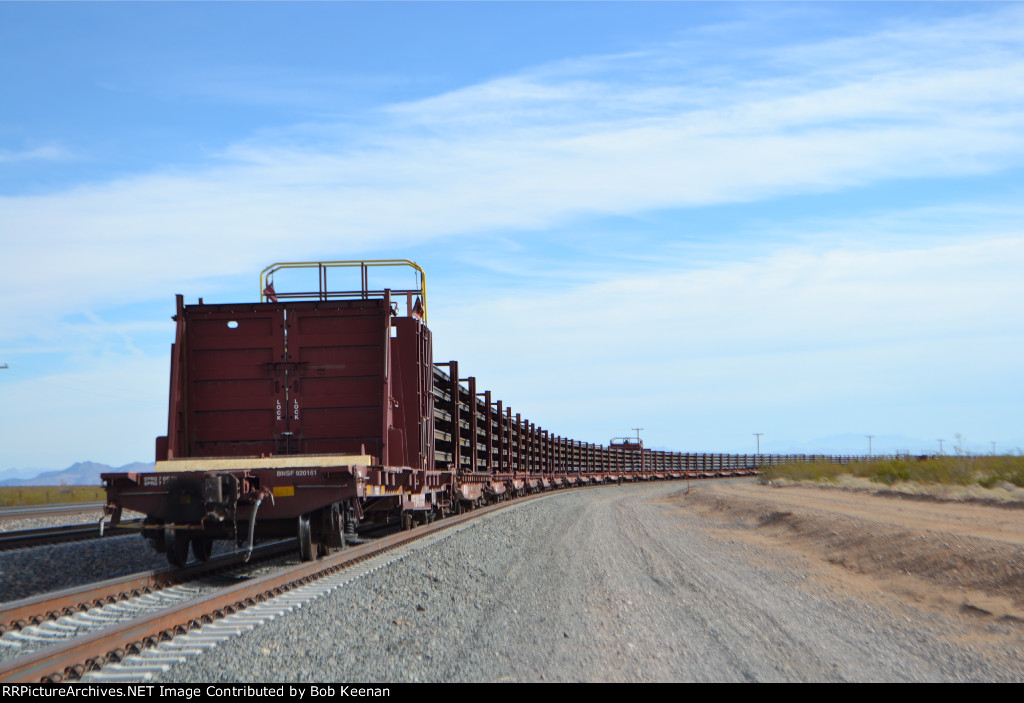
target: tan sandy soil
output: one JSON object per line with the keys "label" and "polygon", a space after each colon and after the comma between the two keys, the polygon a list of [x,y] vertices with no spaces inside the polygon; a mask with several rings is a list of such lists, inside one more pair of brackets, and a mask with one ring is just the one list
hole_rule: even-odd
{"label": "tan sandy soil", "polygon": [[822,584],[864,597],[884,593],[919,607],[933,608],[1024,632],[1024,510],[1020,504],[984,505],[827,487],[769,487],[752,481],[708,482],[694,483],[689,495],[677,494],[670,498],[681,510],[694,511],[716,523],[723,539],[736,539],[801,556],[819,568],[813,569]]}

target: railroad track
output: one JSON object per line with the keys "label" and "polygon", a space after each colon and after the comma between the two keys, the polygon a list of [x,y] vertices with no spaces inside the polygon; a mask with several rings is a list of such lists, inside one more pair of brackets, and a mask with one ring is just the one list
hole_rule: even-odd
{"label": "railroad track", "polygon": [[285,554],[290,558],[295,552],[294,539],[256,546],[248,563],[243,563],[240,553],[226,554],[182,568],[166,568],[142,572],[4,604],[0,618],[0,681],[23,680],[11,677],[10,667],[18,660],[37,658],[45,661],[49,650],[80,641],[105,628],[116,628],[138,617],[170,607],[237,582],[270,567]]}
{"label": "railroad track", "polygon": [[11,531],[0,533],[0,551],[40,546],[50,544],[96,539],[113,536],[129,534],[137,531],[141,528],[143,519],[123,520],[119,526],[113,528],[106,522],[102,536],[96,523],[90,523],[70,525],[62,525]]}
{"label": "railroad track", "polygon": [[82,512],[101,512],[105,504],[102,500],[97,502],[44,504],[24,506],[8,506],[0,507],[0,520],[31,517],[42,517]]}
{"label": "railroad track", "polygon": [[[116,678],[119,670],[113,668],[127,657],[150,650],[154,662],[181,658],[175,650],[208,646],[225,627],[232,633],[239,627],[252,628],[256,619],[272,617],[298,606],[292,601],[270,601],[291,591],[305,587],[330,590],[345,580],[347,570],[354,566],[508,506],[543,497],[542,494],[494,504],[344,549],[321,559],[273,569],[268,573],[204,593],[180,588],[164,604],[154,603],[154,610],[128,618],[82,635],[60,641],[58,630],[76,625],[65,620],[64,609],[109,598],[106,583],[74,589],[78,594],[56,594],[49,600],[42,596],[13,604],[18,607],[0,613],[0,618],[8,626],[34,618],[53,624],[44,636],[53,643],[0,664],[0,682],[57,682],[93,677],[104,668],[114,671],[106,680]],[[154,586],[166,590],[171,581],[194,567],[176,570],[170,569],[118,579],[113,589],[120,594],[139,592],[137,599],[152,594]],[[170,641],[178,635],[188,635],[177,645]],[[29,615],[30,611],[47,611],[49,616]],[[294,552],[294,541],[288,541],[285,548]],[[199,629],[199,644],[191,631]],[[184,583],[178,579],[171,588]],[[340,577],[341,581],[331,581],[332,576]],[[50,618],[55,614],[62,614],[55,620]]]}

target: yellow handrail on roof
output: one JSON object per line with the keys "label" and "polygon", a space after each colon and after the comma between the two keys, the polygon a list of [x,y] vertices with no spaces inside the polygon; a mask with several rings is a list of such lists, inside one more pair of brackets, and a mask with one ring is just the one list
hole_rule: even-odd
{"label": "yellow handrail on roof", "polygon": [[[322,300],[331,297],[353,297],[358,294],[364,297],[368,294],[367,271],[368,267],[382,267],[405,266],[413,268],[419,274],[419,288],[410,290],[394,290],[395,293],[412,293],[420,296],[423,310],[423,321],[427,323],[427,295],[425,273],[419,265],[412,261],[404,259],[395,259],[391,260],[366,260],[307,262],[278,262],[267,267],[260,273],[260,302],[266,302],[268,296],[266,291],[273,273],[283,269],[306,268],[317,268],[320,272],[319,293],[277,294],[282,297],[291,296],[291,297],[319,295]],[[359,266],[362,270],[362,287],[361,291],[336,292],[332,293],[326,290],[326,268],[353,268]]]}

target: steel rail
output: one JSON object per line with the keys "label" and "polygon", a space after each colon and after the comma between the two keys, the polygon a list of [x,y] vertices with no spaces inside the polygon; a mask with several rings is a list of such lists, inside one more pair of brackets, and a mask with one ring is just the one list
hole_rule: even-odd
{"label": "steel rail", "polygon": [[[145,571],[8,602],[0,605],[0,634],[82,611],[134,597],[239,565],[242,561],[239,552],[214,557],[205,562],[197,562],[181,568],[170,567]],[[257,546],[254,550],[250,563],[270,558],[295,550],[293,540]]]}
{"label": "steel rail", "polygon": [[379,554],[486,515],[514,503],[519,504],[550,495],[543,493],[493,504],[343,550],[313,562],[306,562],[220,590],[207,597],[197,599],[108,628],[59,645],[21,656],[0,666],[0,681],[58,683],[64,680],[78,678],[87,671],[99,669],[103,664],[120,661],[126,654],[137,653],[146,647],[214,621],[219,618]]}
{"label": "steel rail", "polygon": [[0,519],[20,518],[38,516],[47,516],[78,512],[101,511],[105,504],[105,502],[68,503],[10,506],[0,507]]}
{"label": "steel rail", "polygon": [[118,527],[110,527],[109,522],[105,524],[102,536],[96,523],[52,526],[5,532],[0,532],[0,551],[67,542],[89,540],[118,535],[125,535],[136,531],[142,527],[143,518],[122,521]]}

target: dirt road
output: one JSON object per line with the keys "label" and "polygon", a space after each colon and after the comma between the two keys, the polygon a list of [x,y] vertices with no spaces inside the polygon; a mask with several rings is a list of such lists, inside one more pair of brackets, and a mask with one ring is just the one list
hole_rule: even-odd
{"label": "dirt road", "polygon": [[161,680],[320,681],[1024,681],[1024,550],[1020,538],[1024,511],[912,501],[834,490],[765,487],[746,481],[696,481],[687,495],[679,483],[657,483],[558,493],[506,511],[332,593],[298,612],[221,646],[193,662],[171,670]]}
{"label": "dirt road", "polygon": [[857,491],[810,487],[766,487],[752,481],[704,484],[678,501],[678,507],[708,517],[733,538],[806,557],[808,562],[841,567],[825,571],[848,588],[862,587],[872,592],[882,590],[949,611],[965,612],[985,620],[1024,624],[1024,505],[995,506],[951,501],[940,502],[881,491]]}

